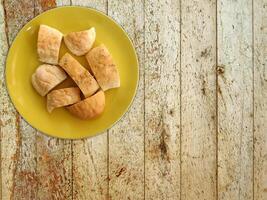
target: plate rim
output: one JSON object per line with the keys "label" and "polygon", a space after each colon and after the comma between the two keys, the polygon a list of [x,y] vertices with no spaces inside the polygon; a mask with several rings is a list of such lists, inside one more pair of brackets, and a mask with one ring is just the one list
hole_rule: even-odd
{"label": "plate rim", "polygon": [[[139,60],[134,44],[132,40],[124,28],[116,21],[112,17],[101,11],[91,7],[88,7],[76,5],[70,5],[66,6],[59,6],[45,11],[37,15],[30,20],[22,26],[18,32],[16,34],[14,39],[9,46],[9,48],[6,56],[5,59],[4,66],[5,64],[4,71],[4,81],[7,93],[9,100],[12,104],[16,111],[16,114],[19,114],[21,118],[28,123],[31,127],[35,129],[42,134],[51,137],[66,140],[78,140],[82,139],[91,138],[102,134],[106,131],[114,126],[126,116],[132,106],[137,94],[137,92],[140,86],[140,69]],[[15,98],[10,91],[11,91],[10,85],[7,80],[7,69],[6,71],[10,59],[10,53],[14,47],[14,45],[18,37],[26,27],[29,24],[38,17],[54,10],[58,10],[66,8],[77,8],[86,10],[90,10],[91,12],[95,12],[107,18],[113,22],[119,29],[121,29],[124,34],[127,38],[133,51],[135,60],[136,60],[137,74],[137,79],[133,95],[130,102],[127,106],[123,113],[120,117],[104,129],[95,133],[95,134],[76,137],[60,137],[53,134],[44,132],[40,130],[36,127],[31,124],[21,113],[21,112],[17,107],[15,103]]]}

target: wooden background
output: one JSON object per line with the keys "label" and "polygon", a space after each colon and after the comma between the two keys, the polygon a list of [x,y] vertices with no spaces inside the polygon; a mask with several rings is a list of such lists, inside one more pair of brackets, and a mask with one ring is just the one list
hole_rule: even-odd
{"label": "wooden background", "polygon": [[[0,9],[0,23],[1,139],[1,188],[0,193],[3,200],[14,199],[36,200],[69,199],[81,200],[86,199],[153,199],[210,200],[214,199],[227,200],[267,200],[267,0],[127,0],[10,0],[1,0]],[[20,28],[33,17],[48,9],[64,5],[79,5],[92,7],[106,13],[123,26],[133,40],[140,62],[140,82],[139,89],[132,108],[120,122],[103,134],[93,138],[73,141],[50,138],[38,132],[26,123],[18,114],[9,100],[4,81],[5,59],[9,47]]]}

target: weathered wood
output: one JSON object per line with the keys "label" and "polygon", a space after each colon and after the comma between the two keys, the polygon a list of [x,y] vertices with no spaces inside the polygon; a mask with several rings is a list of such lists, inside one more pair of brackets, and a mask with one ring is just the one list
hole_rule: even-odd
{"label": "weathered wood", "polygon": [[120,24],[132,39],[134,45],[138,54],[140,70],[139,88],[134,101],[130,109],[121,120],[109,130],[109,197],[112,199],[144,199],[144,1],[136,1],[126,0],[122,1],[112,0],[108,0],[108,14]]}
{"label": "weathered wood", "polygon": [[190,1],[184,0],[181,3],[181,15],[182,19],[181,30],[181,123],[182,127],[181,140],[181,199],[216,199],[216,0],[208,0],[200,1],[194,0]]}
{"label": "weathered wood", "polygon": [[68,140],[62,140],[48,137],[43,135],[44,134],[39,133],[36,140],[37,146],[37,167],[38,189],[38,199],[72,199],[72,167],[71,142]]}
{"label": "weathered wood", "polygon": [[217,92],[218,98],[218,198],[222,200],[235,199],[243,199],[245,200],[253,198],[253,76],[252,53],[252,0],[246,0],[244,1],[218,0],[218,67],[217,71],[218,77],[218,88]]}
{"label": "weathered wood", "polygon": [[254,148],[255,146],[254,155],[254,200],[263,200],[267,199],[267,0],[254,0],[254,17],[253,15],[254,21]]}
{"label": "weathered wood", "polygon": [[62,6],[68,6],[72,4],[71,0],[56,0],[56,3],[57,7]]}
{"label": "weathered wood", "polygon": [[[72,145],[70,140],[64,140],[60,139],[52,138],[41,133],[37,132],[36,138],[37,160],[37,174],[38,184],[37,199],[72,199]],[[36,0],[35,3],[35,16],[46,10],[56,7],[56,1],[54,0],[46,1],[48,0]]]}
{"label": "weathered wood", "polygon": [[[87,139],[73,141],[73,199],[95,199],[93,200],[102,199],[106,199],[108,196],[108,139],[107,132],[95,137]],[[72,5],[86,6],[94,8],[106,13],[107,11],[107,0],[72,0]]]}
{"label": "weathered wood", "polygon": [[[216,0],[164,1],[148,1],[82,0],[18,0],[5,0],[0,2],[0,90],[1,174],[0,199],[173,199],[217,199],[250,199],[267,200],[267,79],[267,0],[224,1],[219,0],[217,4],[218,54],[218,63],[216,72]],[[22,26],[37,14],[54,7],[68,5],[89,6],[106,12],[122,25],[132,39],[138,53],[140,68],[140,80],[138,92],[133,105],[124,118],[107,133],[88,139],[74,141],[55,139],[39,133],[24,121],[16,112],[7,94],[4,76],[5,60],[9,46]],[[218,142],[218,183],[216,183],[216,140]],[[253,172],[253,122],[254,124],[254,175]],[[218,124],[218,141],[216,137],[216,120]],[[180,16],[182,21],[180,30]]]}
{"label": "weathered wood", "polygon": [[29,199],[37,199],[37,188],[38,182],[37,184],[36,167],[37,163],[36,162],[36,130],[34,129],[21,118],[18,130],[20,134],[19,139],[18,137],[19,142],[18,147],[20,150],[18,151],[17,158],[18,159],[16,169],[13,174],[14,180],[14,187],[12,193],[14,199],[22,199],[20,198]]}
{"label": "weathered wood", "polygon": [[[5,95],[5,90],[1,95],[3,94],[4,112],[2,117],[9,117],[9,124],[12,128],[7,128],[4,124],[4,131],[2,131],[2,148],[6,149],[2,153],[2,199],[18,199],[22,197],[26,198],[35,198],[36,194],[35,190],[37,185],[35,173],[35,169],[36,163],[34,158],[35,156],[35,150],[34,146],[35,142],[34,135],[35,130],[28,126],[26,122],[17,114],[11,103],[9,98]],[[34,5],[32,1],[17,1],[9,0],[4,2],[5,15],[4,17],[6,24],[6,31],[5,35],[8,39],[9,47],[20,28],[33,17]]]}
{"label": "weathered wood", "polygon": [[12,179],[12,175],[16,165],[17,160],[9,158],[15,157],[17,150],[16,139],[12,139],[17,137],[16,112],[12,104],[9,100],[8,94],[7,94],[4,76],[5,63],[5,59],[7,54],[8,48],[8,34],[7,25],[5,22],[5,17],[4,6],[1,0],[0,7],[0,74],[1,78],[0,79],[1,83],[0,90],[0,105],[1,103],[0,109],[1,119],[0,123],[1,131],[1,190],[0,188],[1,194],[1,199],[10,199],[12,190],[14,183]]}
{"label": "weathered wood", "polygon": [[[43,12],[52,8],[54,8],[58,5],[57,4],[56,0],[35,0],[34,14],[37,15]],[[59,2],[62,3],[62,1]],[[70,2],[69,3],[70,5]]]}
{"label": "weathered wood", "polygon": [[145,197],[148,199],[180,199],[180,77],[180,5],[179,1],[168,0],[166,1],[154,1],[150,0],[145,5],[145,96]]}

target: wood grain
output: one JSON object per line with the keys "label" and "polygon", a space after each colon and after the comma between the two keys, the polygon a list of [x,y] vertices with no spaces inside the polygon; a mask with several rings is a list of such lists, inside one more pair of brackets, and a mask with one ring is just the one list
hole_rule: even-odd
{"label": "wood grain", "polygon": [[72,199],[72,167],[71,160],[72,162],[71,153],[71,145],[70,141],[53,138],[44,135],[40,133],[37,136],[37,172],[38,184],[37,199],[63,199],[65,200]]}
{"label": "wood grain", "polygon": [[[2,153],[2,199],[18,199],[22,196],[26,198],[35,198],[36,195],[35,190],[37,185],[35,173],[35,169],[36,163],[34,159],[35,155],[34,146],[35,142],[34,135],[35,130],[28,126],[26,122],[16,113],[7,95],[3,93],[4,109],[4,121],[7,116],[9,121],[2,131],[2,126],[1,129],[2,136],[1,141],[2,145],[1,148],[5,149]],[[4,18],[6,23],[5,35],[8,40],[9,47],[21,27],[33,17],[34,5],[32,1],[18,1],[8,0],[4,2],[5,14]],[[1,96],[2,98],[2,91]]]}
{"label": "wood grain", "polygon": [[[1,149],[0,199],[82,199],[222,199],[267,200],[267,49],[267,0],[218,0],[216,6],[216,0],[183,0],[179,1],[171,0],[124,1],[108,0],[1,0],[0,5],[0,127]],[[138,91],[134,102],[129,112],[110,131],[92,138],[74,141],[57,139],[39,133],[20,117],[13,106],[6,90],[4,73],[7,51],[20,28],[36,15],[52,8],[71,4],[92,7],[109,14],[113,18],[126,30],[132,40],[138,54],[140,69],[140,78]],[[216,47],[218,50],[216,60]]]}
{"label": "wood grain", "polygon": [[108,14],[121,25],[131,38],[136,49],[139,60],[140,72],[139,87],[133,103],[130,109],[121,120],[109,130],[109,181],[109,199],[144,199],[144,45],[144,1],[136,1],[126,0],[122,1],[112,0],[108,0]]}
{"label": "wood grain", "polygon": [[34,10],[34,14],[37,15],[43,12],[52,8],[54,8],[58,5],[57,4],[56,0],[36,0],[34,1],[35,5]]}
{"label": "wood grain", "polygon": [[167,0],[169,1],[148,1],[145,5],[145,96],[145,185],[145,197],[148,199],[180,199],[180,77],[179,79],[180,71],[180,22],[179,24],[180,16],[179,12],[180,6],[179,1]]}
{"label": "wood grain", "polygon": [[14,199],[21,199],[22,196],[25,199],[37,199],[37,184],[38,186],[36,171],[37,162],[36,161],[36,137],[35,139],[36,130],[34,129],[26,122],[21,118],[18,131],[19,131],[20,135],[18,139],[18,148],[19,150],[17,156],[18,161],[17,162],[16,169],[13,174],[14,180],[14,187],[12,193]]}
{"label": "wood grain", "polygon": [[196,1],[197,0],[187,1],[183,0],[181,4],[181,15],[182,19],[181,32],[181,121],[182,125],[181,142],[181,199],[216,199],[216,1],[212,0]]}
{"label": "wood grain", "polygon": [[223,200],[234,199],[253,199],[253,76],[252,53],[252,0],[238,1],[219,1],[218,2],[218,92],[218,167],[218,198]]}
{"label": "wood grain", "polygon": [[[9,44],[8,39],[7,25],[5,22],[5,14],[3,2],[1,0],[0,7],[0,74],[1,78],[0,79],[1,83],[0,90],[0,101],[1,105],[0,108],[1,119],[0,123],[1,131],[1,187],[0,191],[1,195],[1,199],[10,199],[13,185],[14,183],[12,179],[10,179],[15,168],[16,160],[9,159],[16,155],[16,141],[12,138],[16,138],[17,133],[16,120],[16,112],[11,102],[10,102],[8,94],[6,90],[5,80],[4,78],[5,60],[7,53]],[[11,146],[15,148],[10,148]]]}
{"label": "wood grain", "polygon": [[57,7],[62,6],[68,6],[72,4],[71,0],[56,0],[56,3]]}
{"label": "wood grain", "polygon": [[254,154],[254,200],[263,200],[267,199],[267,122],[267,58],[267,0],[254,0],[254,11],[253,9],[254,17],[254,58],[254,149],[255,147]]}
{"label": "wood grain", "polygon": [[[108,136],[106,132],[95,137],[86,139],[73,141],[73,199],[95,199],[93,200],[102,199],[107,199],[108,195]],[[99,10],[105,13],[107,12],[107,4],[106,0],[72,0],[72,5],[86,6],[94,8]]]}

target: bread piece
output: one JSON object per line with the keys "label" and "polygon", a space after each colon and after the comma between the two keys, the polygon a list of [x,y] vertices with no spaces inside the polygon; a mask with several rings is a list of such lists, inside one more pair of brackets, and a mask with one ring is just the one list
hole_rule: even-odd
{"label": "bread piece", "polygon": [[78,86],[81,90],[85,97],[88,97],[95,93],[99,88],[99,86],[95,79],[94,78],[86,68],[85,68],[75,59],[68,53],[66,53],[60,60],[60,61],[59,65],[65,70]]}
{"label": "bread piece", "polygon": [[36,91],[42,96],[44,96],[51,90],[56,86],[67,78],[67,76],[63,70],[59,67],[53,65],[43,64],[38,67],[35,72],[32,76],[32,84]]}
{"label": "bread piece", "polygon": [[88,62],[95,77],[103,91],[105,91],[112,88],[116,88],[120,87],[120,79],[118,71],[114,62],[113,61],[112,57],[107,48],[106,48],[103,44],[99,46],[94,48],[87,54],[86,53],[86,58]]}
{"label": "bread piece", "polygon": [[93,28],[86,30],[78,32],[72,32],[64,36],[64,41],[68,49],[74,54],[78,56],[80,56],[84,55],[90,50],[93,45],[95,41],[96,35],[95,29],[93,26]]}
{"label": "bread piece", "polygon": [[69,88],[65,88],[51,91],[47,96],[47,109],[50,114],[55,108],[57,108],[70,105],[78,102],[81,100],[80,95],[80,89],[77,87],[71,87]]}
{"label": "bread piece", "polygon": [[38,54],[39,58],[40,61],[43,62],[51,64],[58,64],[59,54],[60,47],[63,34],[59,31],[58,30],[45,25],[40,25],[38,34],[37,49]]}
{"label": "bread piece", "polygon": [[105,96],[103,91],[101,90],[96,93],[96,94],[81,101],[71,106],[67,107],[68,110],[74,115],[82,119],[90,119],[98,116],[104,111],[105,103]]}

